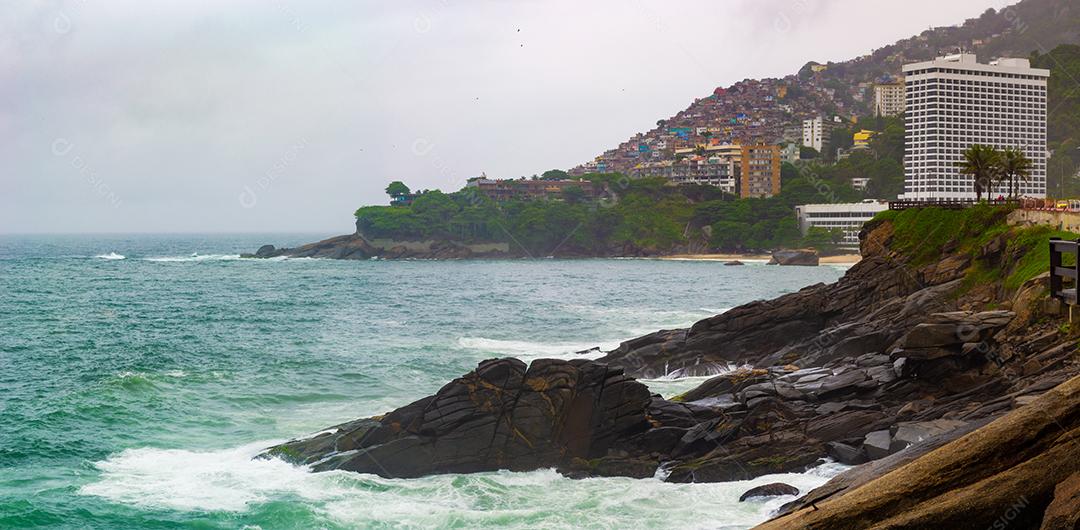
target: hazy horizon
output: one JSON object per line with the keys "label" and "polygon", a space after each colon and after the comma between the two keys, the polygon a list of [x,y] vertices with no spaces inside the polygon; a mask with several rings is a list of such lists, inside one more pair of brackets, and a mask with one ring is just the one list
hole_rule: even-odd
{"label": "hazy horizon", "polygon": [[456,190],[474,175],[510,178],[576,166],[686,107],[694,98],[746,78],[783,77],[809,61],[844,61],[935,26],[955,24],[1014,2],[995,0],[879,4],[849,1],[687,2],[677,7],[643,3],[485,2],[455,8],[444,1],[340,6],[322,2],[218,3],[200,1],[177,4],[50,2],[0,6],[0,149],[0,234],[271,233],[344,233],[352,230],[352,211],[361,205],[385,203],[383,189],[390,180],[403,180],[414,188]]}

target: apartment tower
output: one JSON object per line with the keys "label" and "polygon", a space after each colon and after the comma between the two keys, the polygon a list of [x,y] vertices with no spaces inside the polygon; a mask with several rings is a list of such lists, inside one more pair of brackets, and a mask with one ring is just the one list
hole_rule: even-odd
{"label": "apartment tower", "polygon": [[[1030,179],[1019,183],[1020,195],[1030,197],[1046,197],[1046,161],[1047,82],[1049,70],[1031,68],[1028,59],[1002,58],[987,64],[977,63],[975,54],[959,54],[904,66],[906,95],[905,114],[906,136],[904,199],[939,201],[969,200],[975,198],[973,177],[961,174],[958,166],[966,149],[973,144],[984,144],[1000,148],[1013,147],[1021,149],[1032,162]],[[983,195],[992,197],[1009,194],[1004,185],[997,185]]]}

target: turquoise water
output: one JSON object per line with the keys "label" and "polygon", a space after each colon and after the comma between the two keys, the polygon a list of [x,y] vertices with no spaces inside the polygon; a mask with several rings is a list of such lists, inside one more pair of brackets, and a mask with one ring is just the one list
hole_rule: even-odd
{"label": "turquoise water", "polygon": [[[743,527],[762,520],[782,501],[734,503],[747,487],[777,479],[769,476],[742,483],[676,485],[655,480],[609,479],[568,480],[551,471],[441,476],[397,481],[343,472],[314,474],[277,461],[253,461],[250,457],[268,445],[350,419],[381,413],[433,392],[480,361],[494,356],[565,357],[592,346],[612,347],[622,340],[661,328],[683,326],[732,306],[840,277],[842,268],[727,267],[715,262],[636,260],[571,260],[443,262],[418,261],[242,260],[236,256],[266,243],[295,246],[321,235],[140,236],[0,236],[0,528],[24,527],[119,528],[308,528],[472,526],[561,527]],[[827,466],[810,473],[780,477],[799,488],[818,486],[836,468]],[[701,379],[649,381],[656,391],[670,396]]]}

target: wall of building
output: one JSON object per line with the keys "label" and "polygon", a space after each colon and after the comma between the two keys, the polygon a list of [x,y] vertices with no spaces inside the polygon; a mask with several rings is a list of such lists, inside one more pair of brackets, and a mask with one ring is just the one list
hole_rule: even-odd
{"label": "wall of building", "polygon": [[844,240],[840,246],[848,248],[858,248],[859,243],[858,236],[863,224],[871,219],[879,212],[888,209],[887,203],[868,202],[858,203],[814,204],[796,206],[796,214],[801,232],[805,235],[810,227],[818,227],[828,229],[839,228],[844,231]]}
{"label": "wall of building", "polygon": [[1044,225],[1053,227],[1057,229],[1076,233],[1080,233],[1080,212],[1059,212],[1028,210],[1017,209],[1010,213],[1007,220],[1009,225],[1030,226]]}

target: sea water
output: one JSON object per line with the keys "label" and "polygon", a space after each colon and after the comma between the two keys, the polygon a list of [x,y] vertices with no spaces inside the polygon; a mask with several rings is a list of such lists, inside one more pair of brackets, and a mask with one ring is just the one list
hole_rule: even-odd
{"label": "sea water", "polygon": [[[351,419],[380,414],[431,393],[488,357],[516,356],[526,361],[546,357],[573,358],[591,347],[612,348],[622,340],[664,328],[681,327],[734,306],[839,278],[843,267],[778,268],[757,264],[725,267],[721,262],[642,260],[361,261],[238,258],[262,244],[297,245],[326,235],[154,235],[0,236],[0,527],[142,528],[567,527],[743,528],[765,520],[787,497],[738,503],[738,496],[752,486],[780,480],[805,490],[821,484],[842,467],[829,463],[804,473],[762,477],[749,481],[708,484],[667,484],[658,479],[598,478],[571,481],[550,470],[390,479],[344,472],[315,473],[283,462],[251,459],[267,446]],[[690,389],[705,378],[663,377],[646,381],[655,392],[668,396]]]}

